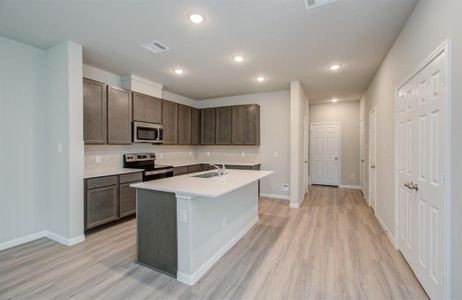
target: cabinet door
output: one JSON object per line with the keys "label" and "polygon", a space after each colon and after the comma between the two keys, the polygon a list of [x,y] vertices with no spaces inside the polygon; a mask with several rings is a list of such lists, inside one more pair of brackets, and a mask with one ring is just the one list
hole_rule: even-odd
{"label": "cabinet door", "polygon": [[86,197],[86,203],[85,207],[86,211],[86,229],[92,228],[118,219],[118,189],[116,184],[109,186],[87,190]]}
{"label": "cabinet door", "polygon": [[132,138],[131,132],[132,114],[132,103],[131,92],[114,87],[109,86],[108,89],[108,144],[131,144]]}
{"label": "cabinet door", "polygon": [[132,183],[128,183],[120,184],[119,189],[119,213],[120,217],[123,217],[134,214],[136,211],[136,189],[131,187],[130,188],[130,184],[134,183],[133,181]]}
{"label": "cabinet door", "polygon": [[216,144],[221,145],[230,145],[232,142],[232,107],[231,106],[227,107],[222,107],[216,108]]}
{"label": "cabinet door", "polygon": [[200,141],[200,111],[199,109],[191,108],[191,144],[194,145],[198,145]]}
{"label": "cabinet door", "polygon": [[140,93],[133,92],[133,119],[134,121],[147,122],[147,110],[148,96]]}
{"label": "cabinet door", "polygon": [[245,113],[246,107],[242,105],[238,105],[240,106],[234,106],[232,109],[232,144],[235,145],[243,145],[244,143],[244,137],[245,117]]}
{"label": "cabinet door", "polygon": [[178,144],[178,104],[169,101],[163,100],[162,107],[163,132],[164,144]]}
{"label": "cabinet door", "polygon": [[246,105],[245,110],[245,118],[244,145],[260,145],[260,109],[259,105],[253,104],[251,105]]}
{"label": "cabinet door", "polygon": [[178,110],[178,144],[185,145],[190,145],[191,143],[191,108],[187,106],[183,105],[179,105]]}
{"label": "cabinet door", "polygon": [[215,144],[215,133],[216,113],[216,109],[214,108],[208,108],[206,109],[202,109],[201,112],[201,144],[204,145],[211,145]]}
{"label": "cabinet door", "polygon": [[100,82],[87,79],[83,79],[83,91],[84,115],[83,126],[84,142],[87,144],[107,144],[107,108],[106,85]]}
{"label": "cabinet door", "polygon": [[151,123],[161,124],[162,122],[162,99],[154,97],[149,96],[148,99],[146,107],[146,122]]}

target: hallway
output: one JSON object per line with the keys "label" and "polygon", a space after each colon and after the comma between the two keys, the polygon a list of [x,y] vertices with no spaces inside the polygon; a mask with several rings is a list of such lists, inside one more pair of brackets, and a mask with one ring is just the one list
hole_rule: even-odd
{"label": "hallway", "polygon": [[290,209],[286,201],[260,198],[260,222],[235,246],[193,287],[189,287],[167,276],[135,264],[135,223],[133,219],[89,235],[83,243],[70,247],[63,246],[46,238],[0,252],[0,298],[37,299],[63,298],[94,299],[154,298],[158,299],[168,297],[186,299],[395,299],[428,299],[401,254],[394,249],[358,190],[352,190],[313,186],[307,198],[300,209]]}

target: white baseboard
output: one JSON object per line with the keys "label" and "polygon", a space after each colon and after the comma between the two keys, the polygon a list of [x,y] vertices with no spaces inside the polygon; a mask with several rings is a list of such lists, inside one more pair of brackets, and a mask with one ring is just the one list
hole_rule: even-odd
{"label": "white baseboard", "polygon": [[254,219],[246,226],[233,238],[227,243],[215,254],[211,257],[203,264],[193,274],[189,274],[178,271],[177,274],[177,280],[191,286],[195,284],[219,259],[240,240],[254,225],[258,223],[258,216]]}
{"label": "white baseboard", "polygon": [[386,225],[380,216],[377,212],[375,212],[375,216],[381,226],[386,233],[394,248],[397,249],[397,244],[395,240],[395,239]]}
{"label": "white baseboard", "polygon": [[260,197],[264,197],[277,199],[286,200],[290,200],[290,196],[288,195],[271,194],[264,193],[260,193]]}
{"label": "white baseboard", "polygon": [[0,243],[0,251],[17,246],[39,239],[46,237],[57,242],[67,246],[71,246],[79,243],[85,240],[85,235],[82,235],[69,239],[48,231],[43,231],[35,233],[25,236],[21,237],[8,241]]}
{"label": "white baseboard", "polygon": [[299,203],[295,203],[291,202],[290,204],[290,208],[300,208],[300,204]]}
{"label": "white baseboard", "polygon": [[346,189],[354,189],[361,190],[361,187],[360,186],[346,185],[341,185],[338,187]]}
{"label": "white baseboard", "polygon": [[85,240],[85,235],[82,235],[72,238],[69,239],[59,235],[51,232],[47,232],[46,235],[46,237],[64,245],[69,246],[71,246],[79,243]]}
{"label": "white baseboard", "polygon": [[39,232],[24,236],[0,243],[0,251],[3,250],[17,246],[23,244],[36,240],[41,238],[46,237],[46,231],[41,231],[43,232]]}

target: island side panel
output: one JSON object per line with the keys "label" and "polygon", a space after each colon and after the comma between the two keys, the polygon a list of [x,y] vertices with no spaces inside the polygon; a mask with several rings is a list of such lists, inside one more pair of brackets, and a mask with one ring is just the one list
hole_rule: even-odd
{"label": "island side panel", "polygon": [[137,189],[137,204],[136,208],[137,218],[137,262],[141,264],[176,278],[178,267],[177,240],[177,206],[175,194],[149,190]]}
{"label": "island side panel", "polygon": [[182,222],[179,218],[178,227],[179,259],[178,274],[178,281],[179,280],[191,285],[201,278],[200,277],[246,233],[258,222],[258,183],[254,182],[239,189],[219,197],[214,198],[200,197],[188,198],[187,196],[177,195],[178,207],[178,212],[180,216],[183,209],[187,216],[187,223]]}

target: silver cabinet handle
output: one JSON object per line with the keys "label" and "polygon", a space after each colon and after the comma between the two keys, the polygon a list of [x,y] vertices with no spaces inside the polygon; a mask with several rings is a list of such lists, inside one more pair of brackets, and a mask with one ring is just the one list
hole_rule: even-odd
{"label": "silver cabinet handle", "polygon": [[405,183],[403,185],[410,190],[415,190],[417,192],[419,189],[417,184],[412,181],[411,182]]}

